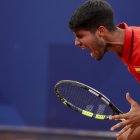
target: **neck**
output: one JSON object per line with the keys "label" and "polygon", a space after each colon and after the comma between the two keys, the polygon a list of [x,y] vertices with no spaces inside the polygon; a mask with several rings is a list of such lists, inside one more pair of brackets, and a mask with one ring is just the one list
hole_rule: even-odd
{"label": "neck", "polygon": [[113,32],[110,34],[107,42],[107,46],[109,51],[114,51],[118,53],[122,53],[123,52],[124,42],[124,30],[117,27],[117,30]]}

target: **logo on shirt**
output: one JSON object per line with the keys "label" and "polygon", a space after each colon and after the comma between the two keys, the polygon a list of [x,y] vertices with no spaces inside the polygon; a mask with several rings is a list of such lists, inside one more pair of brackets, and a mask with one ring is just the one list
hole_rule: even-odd
{"label": "logo on shirt", "polygon": [[140,73],[140,66],[135,66],[134,68],[137,73]]}

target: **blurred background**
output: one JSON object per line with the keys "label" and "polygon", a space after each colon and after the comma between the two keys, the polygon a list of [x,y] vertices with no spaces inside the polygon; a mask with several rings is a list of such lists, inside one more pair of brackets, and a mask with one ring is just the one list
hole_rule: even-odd
{"label": "blurred background", "polygon": [[[5,127],[24,127],[65,129],[95,131],[109,131],[114,122],[108,121],[100,121],[85,117],[69,109],[62,105],[55,95],[54,90],[54,86],[56,82],[63,79],[67,79],[79,81],[89,85],[101,91],[113,101],[115,105],[125,112],[129,111],[129,105],[125,98],[125,93],[129,91],[132,97],[139,102],[140,94],[140,86],[117,56],[111,53],[106,55],[102,61],[98,62],[91,58],[88,52],[84,52],[79,48],[74,46],[74,38],[73,33],[69,30],[68,23],[71,16],[74,11],[79,5],[86,0],[0,0],[0,125]],[[107,0],[113,7],[115,14],[115,23],[125,22],[129,25],[140,26],[140,20],[138,17],[138,13],[140,2],[139,0],[116,1],[112,0]]]}

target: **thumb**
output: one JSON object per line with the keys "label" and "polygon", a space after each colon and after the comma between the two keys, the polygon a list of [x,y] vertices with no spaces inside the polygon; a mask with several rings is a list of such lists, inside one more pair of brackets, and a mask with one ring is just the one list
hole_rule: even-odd
{"label": "thumb", "polygon": [[126,97],[127,101],[132,105],[130,106],[137,106],[137,102],[130,96],[129,92],[126,93]]}

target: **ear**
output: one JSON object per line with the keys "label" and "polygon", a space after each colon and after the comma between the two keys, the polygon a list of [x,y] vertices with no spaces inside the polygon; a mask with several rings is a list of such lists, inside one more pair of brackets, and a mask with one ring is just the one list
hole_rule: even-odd
{"label": "ear", "polygon": [[99,26],[97,30],[96,29],[96,33],[99,37],[103,37],[105,35],[106,29],[104,26]]}

